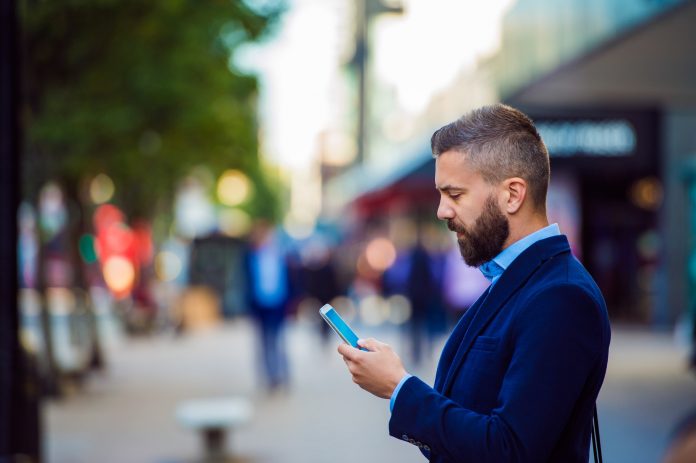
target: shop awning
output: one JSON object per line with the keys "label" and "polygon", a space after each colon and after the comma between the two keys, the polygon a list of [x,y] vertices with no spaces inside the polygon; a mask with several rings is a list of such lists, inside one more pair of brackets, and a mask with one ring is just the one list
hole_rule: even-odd
{"label": "shop awning", "polygon": [[588,106],[601,107],[620,106],[667,107],[692,106],[696,104],[696,42],[694,38],[696,22],[696,1],[686,1],[647,22],[620,35],[537,80],[503,99],[512,105],[524,107],[533,106]]}
{"label": "shop awning", "polygon": [[326,186],[326,198],[330,203],[330,209],[337,212],[349,205],[361,215],[369,215],[380,212],[392,207],[416,208],[425,205],[431,206],[437,198],[436,191],[434,187],[434,163],[429,146],[423,147],[412,151],[390,169],[371,169],[365,166],[361,165],[355,167],[329,182]]}

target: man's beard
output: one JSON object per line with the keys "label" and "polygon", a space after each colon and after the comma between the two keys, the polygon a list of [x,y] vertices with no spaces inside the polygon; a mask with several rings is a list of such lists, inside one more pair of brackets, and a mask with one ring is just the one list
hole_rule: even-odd
{"label": "man's beard", "polygon": [[482,212],[475,222],[470,231],[463,226],[450,219],[446,222],[449,229],[462,235],[458,240],[460,252],[466,264],[473,267],[478,267],[494,258],[503,250],[503,246],[509,235],[509,222],[499,209],[492,194],[487,198]]}

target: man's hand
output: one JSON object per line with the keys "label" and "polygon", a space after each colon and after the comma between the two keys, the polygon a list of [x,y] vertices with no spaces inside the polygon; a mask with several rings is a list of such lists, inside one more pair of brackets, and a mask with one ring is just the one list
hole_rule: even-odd
{"label": "man's hand", "polygon": [[407,373],[400,359],[394,352],[390,346],[371,338],[372,339],[358,341],[359,346],[368,349],[369,353],[345,344],[338,346],[338,351],[342,356],[352,375],[354,382],[367,391],[381,398],[389,399],[397,385]]}

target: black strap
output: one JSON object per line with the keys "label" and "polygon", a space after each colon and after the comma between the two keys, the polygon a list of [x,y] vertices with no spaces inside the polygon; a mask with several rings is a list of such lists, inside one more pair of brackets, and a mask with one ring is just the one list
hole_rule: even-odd
{"label": "black strap", "polygon": [[595,463],[602,463],[603,461],[602,456],[598,417],[596,403],[594,407],[592,429],[591,438]]}

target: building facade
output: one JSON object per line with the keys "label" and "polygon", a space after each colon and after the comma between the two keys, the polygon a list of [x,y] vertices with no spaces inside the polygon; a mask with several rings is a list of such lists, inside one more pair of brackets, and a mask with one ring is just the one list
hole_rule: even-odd
{"label": "building facade", "polygon": [[520,0],[508,13],[504,21],[503,48],[492,64],[501,100],[527,110],[536,120],[549,146],[554,171],[570,177],[578,186],[583,259],[602,287],[613,317],[669,326],[693,312],[696,265],[693,238],[695,231],[693,221],[694,199],[692,194],[693,160],[696,155],[696,43],[691,32],[696,21],[696,1],[564,1]]}

